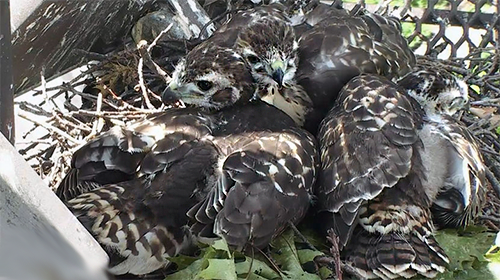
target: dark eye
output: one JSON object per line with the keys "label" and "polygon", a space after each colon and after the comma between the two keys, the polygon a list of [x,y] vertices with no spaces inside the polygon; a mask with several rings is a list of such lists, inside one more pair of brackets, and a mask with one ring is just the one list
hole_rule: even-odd
{"label": "dark eye", "polygon": [[260,60],[257,56],[253,55],[251,55],[247,56],[247,58],[248,62],[252,64],[256,64],[256,63],[260,62]]}
{"label": "dark eye", "polygon": [[203,81],[198,81],[197,83],[197,87],[203,91],[207,91],[211,89],[213,85],[212,82],[208,81],[201,80]]}

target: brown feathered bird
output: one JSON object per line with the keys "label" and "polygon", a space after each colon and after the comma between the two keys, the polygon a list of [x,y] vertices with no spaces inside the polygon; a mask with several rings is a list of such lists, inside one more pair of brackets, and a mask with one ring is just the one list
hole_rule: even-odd
{"label": "brown feathered bird", "polygon": [[[262,96],[262,99],[286,112],[296,110],[295,115],[305,115],[305,128],[313,133],[317,133],[317,127],[328,111],[333,105],[342,87],[352,78],[363,73],[379,74],[390,78],[399,77],[409,72],[416,61],[414,55],[401,33],[401,26],[397,20],[366,12],[356,15],[352,15],[342,9],[324,4],[317,4],[314,9],[302,16],[295,28],[299,40],[298,57],[298,65],[293,77],[289,78],[289,88],[302,88],[294,91],[296,97],[301,93],[305,94],[311,101],[312,105],[298,106],[293,103],[304,104],[295,98],[281,98]],[[271,94],[277,94],[281,93],[279,89],[275,91],[267,91]]]}
{"label": "brown feathered bird", "polygon": [[342,91],[336,104],[322,123],[319,136],[322,165],[318,190],[319,216],[328,229],[333,229],[339,238],[344,258],[351,263],[360,274],[367,278],[393,279],[400,277],[410,278],[418,274],[428,277],[435,277],[438,272],[443,272],[449,260],[433,236],[432,218],[441,227],[462,227],[470,223],[478,214],[485,181],[483,164],[477,144],[467,130],[450,116],[467,105],[468,95],[465,83],[451,74],[430,69],[417,68],[402,79],[398,85],[382,77],[373,75],[362,75],[350,81]]}
{"label": "brown feathered bird", "polygon": [[205,175],[199,171],[215,161],[216,150],[212,143],[203,139],[209,136],[213,119],[194,110],[185,110],[173,109],[163,113],[155,114],[125,129],[115,128],[83,146],[74,154],[73,163],[78,162],[69,173],[73,178],[58,188],[64,188],[62,198],[69,198],[66,202],[68,207],[103,247],[110,256],[110,272],[118,275],[127,273],[140,275],[149,273],[168,265],[167,258],[190,250],[194,242],[188,226],[187,211],[197,203],[205,186]]}
{"label": "brown feathered bird", "polygon": [[[294,125],[293,120],[276,108],[260,102],[247,104],[255,89],[249,65],[233,50],[211,45],[199,45],[177,66],[172,85],[189,102],[199,104],[202,108],[176,108],[152,115],[125,128],[115,128],[83,146],[74,155],[72,169],[61,187],[59,194],[78,218],[110,255],[110,271],[115,274],[146,274],[165,267],[170,263],[167,259],[182,252],[188,253],[194,245],[193,231],[196,236],[205,237],[222,236],[236,248],[241,249],[248,245],[263,248],[290,223],[297,223],[305,214],[310,204],[318,159],[314,137]],[[195,61],[204,61],[195,68],[188,67]],[[270,119],[259,120],[262,115]]]}
{"label": "brown feathered bird", "polygon": [[422,104],[426,112],[424,121],[426,125],[420,134],[430,157],[424,157],[424,166],[430,170],[434,170],[433,176],[430,176],[426,179],[440,189],[437,197],[432,206],[432,213],[435,224],[441,228],[445,227],[460,228],[471,224],[480,213],[486,191],[485,167],[478,144],[474,137],[463,124],[453,118],[454,114],[466,108],[468,103],[468,87],[465,82],[443,69],[420,65],[397,83],[407,90],[409,94]]}
{"label": "brown feathered bird", "polygon": [[[191,229],[201,237],[209,237],[214,234],[223,237],[234,247],[241,249],[250,244],[259,248],[263,248],[290,223],[296,223],[302,219],[310,205],[318,160],[316,154],[315,140],[310,134],[296,126],[292,119],[278,109],[259,101],[249,102],[255,90],[255,86],[250,67],[238,52],[208,43],[202,43],[178,65],[173,75],[173,79],[163,97],[169,101],[179,98],[185,103],[201,108],[206,111],[220,111],[217,116],[225,124],[212,131],[214,138],[213,143],[218,147],[220,155],[215,176],[206,180],[214,183],[205,199],[189,211],[188,215],[196,221]],[[226,52],[228,60],[220,63],[205,58],[208,53],[215,53],[220,56]],[[233,84],[244,84],[249,87],[235,92],[227,87]],[[236,76],[237,68],[247,65],[246,76]]]}
{"label": "brown feathered bird", "polygon": [[423,118],[425,114],[420,105],[395,84],[382,77],[373,75],[362,75],[351,80],[342,91],[336,104],[321,124],[319,136],[322,167],[318,189],[319,210],[321,221],[328,229],[332,228],[338,235],[345,259],[353,264],[354,268],[362,275],[367,278],[393,279],[402,276],[408,278],[418,274],[428,277],[433,277],[439,272],[443,272],[449,261],[445,253],[433,237],[433,228],[430,208],[439,190],[430,188],[422,182],[426,177],[426,168],[422,159],[426,152],[419,134],[424,124]]}

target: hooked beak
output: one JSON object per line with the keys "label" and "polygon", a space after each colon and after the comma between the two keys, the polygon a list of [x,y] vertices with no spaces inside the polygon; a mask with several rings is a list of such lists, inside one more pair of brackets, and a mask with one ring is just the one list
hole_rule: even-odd
{"label": "hooked beak", "polygon": [[172,85],[169,85],[164,91],[162,94],[162,102],[166,105],[173,105],[177,103],[177,102],[181,100],[181,96],[180,95],[176,89],[176,87]]}
{"label": "hooked beak", "polygon": [[283,84],[284,72],[285,67],[283,62],[281,60],[277,60],[271,64],[272,74],[272,78],[277,82],[279,86],[282,86]]}

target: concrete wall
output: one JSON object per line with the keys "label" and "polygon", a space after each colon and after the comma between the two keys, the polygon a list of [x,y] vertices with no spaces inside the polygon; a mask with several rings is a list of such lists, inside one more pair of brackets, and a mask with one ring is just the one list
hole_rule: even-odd
{"label": "concrete wall", "polygon": [[108,258],[100,246],[65,206],[44,183],[4,137],[0,134],[0,279],[27,280],[95,280],[106,279],[104,272],[107,266]]}

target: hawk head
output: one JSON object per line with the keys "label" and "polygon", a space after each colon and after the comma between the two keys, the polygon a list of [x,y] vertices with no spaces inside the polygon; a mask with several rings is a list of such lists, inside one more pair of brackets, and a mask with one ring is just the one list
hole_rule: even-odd
{"label": "hawk head", "polygon": [[277,84],[280,86],[292,80],[297,69],[298,59],[298,45],[293,28],[284,16],[281,21],[276,18],[268,19],[262,19],[251,23],[251,26],[243,30],[237,40],[237,50],[241,53],[251,66],[253,75],[257,83],[262,84]]}
{"label": "hawk head", "polygon": [[202,43],[187,54],[186,58],[179,62],[174,71],[171,82],[163,94],[162,99],[165,104],[171,104],[180,99],[186,104],[191,104],[203,108],[211,110],[220,110],[238,103],[244,103],[251,100],[255,91],[253,80],[249,67],[245,60],[234,50],[207,43]]}
{"label": "hawk head", "polygon": [[418,69],[418,70],[411,72],[402,78],[398,83],[401,86],[406,89],[408,93],[418,101],[425,109],[445,114],[450,116],[463,109],[468,105],[469,98],[468,93],[468,86],[463,80],[444,70],[430,69]]}

